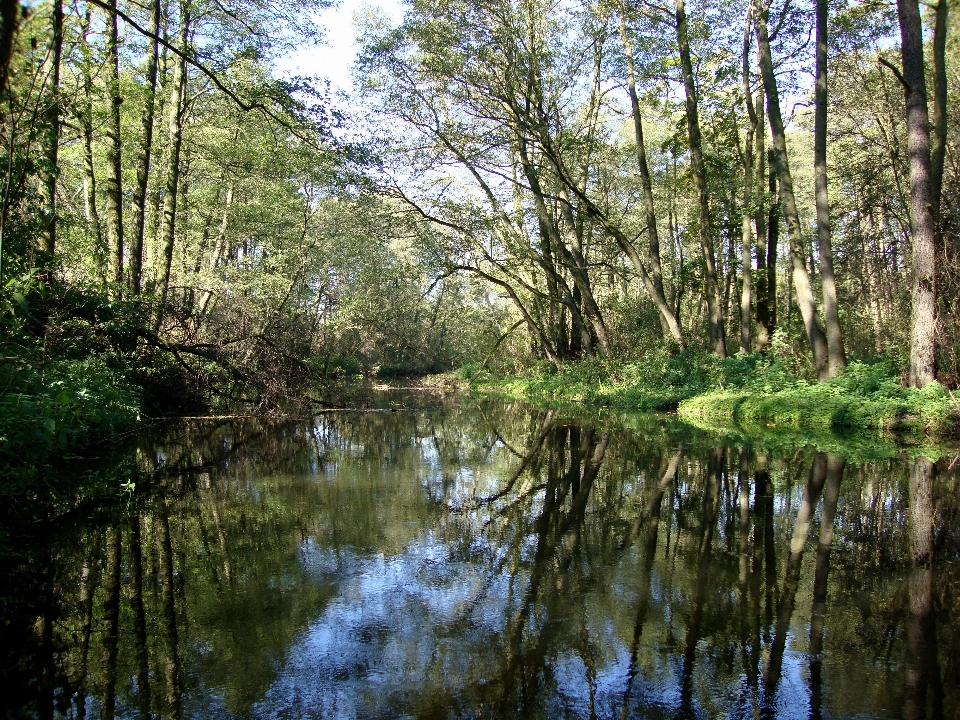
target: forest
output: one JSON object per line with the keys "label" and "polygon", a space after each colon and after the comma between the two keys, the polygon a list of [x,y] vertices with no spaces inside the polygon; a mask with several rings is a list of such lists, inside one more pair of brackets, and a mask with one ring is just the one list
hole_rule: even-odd
{"label": "forest", "polygon": [[332,0],[0,0],[0,643],[0,716],[12,718],[613,718],[948,718],[960,716],[960,126],[960,5],[949,0],[405,0],[401,19],[376,6],[354,3],[352,90],[288,68],[332,40]]}
{"label": "forest", "polygon": [[748,403],[773,391],[790,403],[831,408],[827,424],[945,428],[960,409],[952,393],[959,380],[960,127],[955,112],[960,75],[956,9],[950,3],[702,0],[659,2],[552,0],[410,2],[399,26],[372,7],[356,13],[358,52],[350,100],[337,96],[321,78],[281,75],[276,62],[297,47],[325,41],[316,17],[328,0],[289,3],[272,0],[52,0],[24,5],[2,1],[0,96],[4,168],[0,220],[0,457],[8,470],[88,437],[110,436],[146,418],[239,408],[252,412],[334,404],[330,388],[347,380],[454,373],[464,383],[522,386],[522,391],[723,417],[734,403],[762,421],[770,411]]}

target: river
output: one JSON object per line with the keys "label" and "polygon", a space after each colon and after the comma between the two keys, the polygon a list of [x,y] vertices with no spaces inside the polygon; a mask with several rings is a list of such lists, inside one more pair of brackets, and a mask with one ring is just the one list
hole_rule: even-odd
{"label": "river", "polygon": [[308,420],[233,419],[177,421],[145,431],[106,460],[64,461],[77,476],[76,487],[15,502],[45,507],[42,513],[24,509],[4,532],[0,596],[0,704],[7,717],[134,718],[887,718],[960,717],[960,550],[958,474],[951,454],[928,459],[916,451],[834,443],[829,453],[782,443],[721,440],[657,417],[635,422],[596,421],[512,402],[447,397],[392,411],[332,411]]}

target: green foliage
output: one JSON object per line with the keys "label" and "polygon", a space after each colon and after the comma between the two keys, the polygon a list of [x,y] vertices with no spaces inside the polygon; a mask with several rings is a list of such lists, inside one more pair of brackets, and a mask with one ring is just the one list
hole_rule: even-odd
{"label": "green foliage", "polygon": [[764,368],[735,387],[707,392],[682,402],[678,410],[682,417],[720,421],[730,421],[773,427],[784,425],[800,428],[852,428],[945,434],[956,426],[960,409],[941,385],[935,382],[922,389],[903,388],[898,365],[888,360],[873,363],[852,362],[839,377],[821,382],[813,382],[791,375],[775,364]]}
{"label": "green foliage", "polygon": [[89,438],[107,438],[132,425],[139,419],[139,403],[134,387],[101,358],[95,356],[80,360],[59,360],[48,363],[40,370],[30,367],[18,359],[6,359],[0,366],[0,381],[5,389],[0,396],[0,475],[12,479],[33,474],[40,465]]}
{"label": "green foliage", "polygon": [[[842,428],[890,430],[944,434],[956,427],[960,411],[946,390],[936,382],[921,390],[903,387],[899,365],[890,359],[851,363],[840,377],[820,383],[798,374],[774,354],[738,354],[724,360],[703,351],[689,350],[671,356],[665,353],[648,355],[644,359],[624,364],[594,360],[568,364],[558,369],[542,363],[516,376],[498,378],[485,376],[474,385],[499,394],[551,402],[573,402],[637,410],[679,410],[680,417],[719,427],[736,422],[761,427],[787,427],[828,430]],[[476,370],[466,367],[460,370],[461,377],[472,377]]]}
{"label": "green foliage", "polygon": [[3,351],[0,360],[0,476],[13,486],[4,485],[5,493],[16,489],[21,481],[40,475],[42,465],[90,440],[105,440],[130,427],[139,419],[141,390],[127,377],[130,366],[135,364],[133,353],[139,318],[134,307],[113,305],[101,297],[52,282],[37,270],[9,279],[0,292],[0,345]]}
{"label": "green foliage", "polygon": [[647,410],[667,410],[676,408],[680,401],[701,392],[743,382],[762,360],[758,355],[740,355],[724,360],[702,350],[689,349],[673,355],[666,351],[652,352],[640,359],[626,363],[596,359],[567,364],[558,369],[547,363],[540,363],[516,376],[505,378],[488,378],[483,384],[510,395],[543,399],[591,403],[598,405]]}

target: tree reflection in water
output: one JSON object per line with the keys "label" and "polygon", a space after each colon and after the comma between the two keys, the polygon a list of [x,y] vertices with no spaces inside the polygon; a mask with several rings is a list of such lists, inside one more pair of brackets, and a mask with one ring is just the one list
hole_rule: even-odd
{"label": "tree reflection in water", "polygon": [[47,510],[43,534],[35,521],[7,529],[14,551],[3,563],[2,637],[5,714],[15,717],[603,717],[955,717],[958,713],[958,640],[951,613],[957,595],[956,474],[925,458],[873,461],[805,450],[715,446],[653,424],[648,431],[611,430],[516,404],[448,404],[424,412],[330,413],[310,423],[253,421],[184,423],[140,440],[114,472],[137,472],[136,494],[76,495]]}

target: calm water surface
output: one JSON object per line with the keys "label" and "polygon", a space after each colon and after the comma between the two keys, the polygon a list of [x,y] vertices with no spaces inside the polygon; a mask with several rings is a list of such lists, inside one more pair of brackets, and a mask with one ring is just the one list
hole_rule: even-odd
{"label": "calm water surface", "polygon": [[53,497],[51,511],[8,529],[0,581],[0,705],[9,717],[170,718],[717,718],[908,718],[960,716],[960,630],[958,626],[958,476],[949,456],[935,463],[903,453],[882,459],[794,448],[736,447],[648,422],[643,430],[615,430],[521,405],[459,399],[416,410],[329,413],[308,421],[185,421],[142,437],[108,466],[83,468],[86,491]]}

